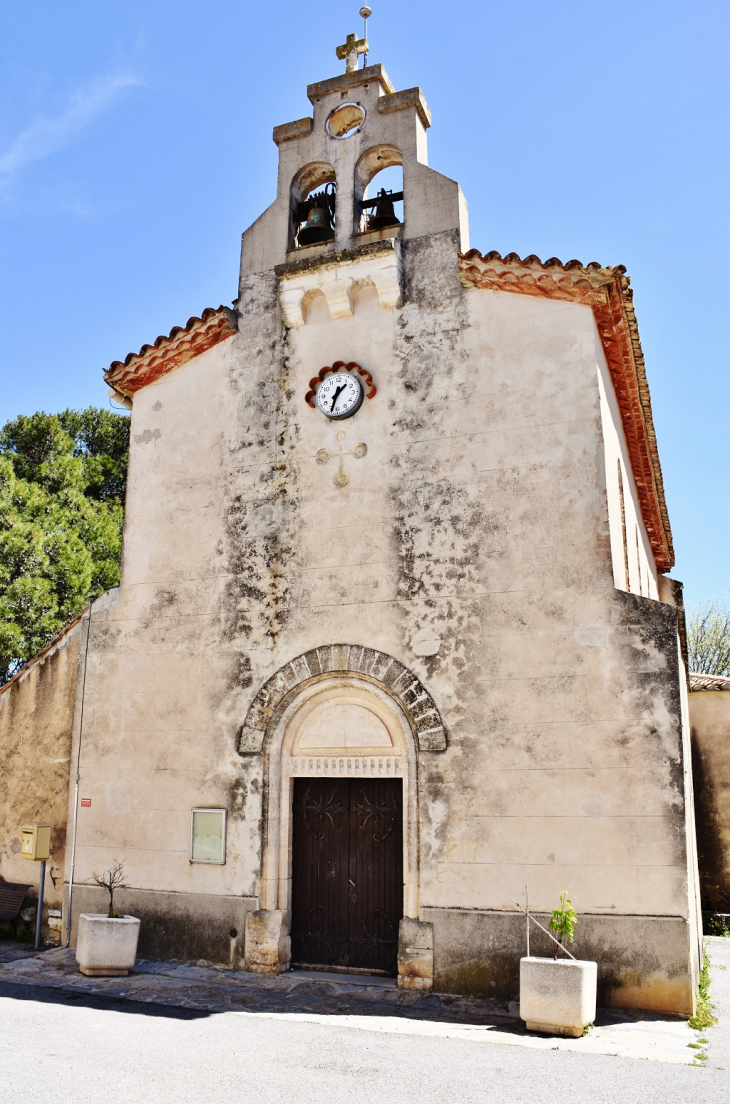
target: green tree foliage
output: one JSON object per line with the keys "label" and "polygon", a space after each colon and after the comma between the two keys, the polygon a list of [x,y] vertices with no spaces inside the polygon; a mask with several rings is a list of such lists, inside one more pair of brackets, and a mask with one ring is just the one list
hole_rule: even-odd
{"label": "green tree foliage", "polygon": [[730,603],[715,599],[696,606],[688,619],[687,635],[690,670],[695,673],[722,676],[730,676]]}
{"label": "green tree foliage", "polygon": [[68,410],[56,415],[41,413],[16,418],[0,429],[0,684],[7,681],[97,595],[118,583],[124,498],[128,456],[129,418],[94,407],[81,411]]}

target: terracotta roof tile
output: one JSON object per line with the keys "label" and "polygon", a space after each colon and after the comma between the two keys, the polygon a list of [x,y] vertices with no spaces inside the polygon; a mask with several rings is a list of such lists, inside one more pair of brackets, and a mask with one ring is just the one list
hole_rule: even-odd
{"label": "terracotta roof tile", "polygon": [[689,679],[690,689],[693,692],[713,690],[711,691],[730,691],[730,677],[724,676],[718,676],[696,673],[690,673]]}
{"label": "terracotta roof tile", "polygon": [[152,345],[146,344],[136,353],[129,353],[124,361],[114,361],[104,374],[105,381],[121,394],[130,397],[138,390],[183,364],[237,332],[237,313],[224,305],[217,308],[206,308],[199,317],[191,317],[184,327],[174,326],[169,335],[159,336]]}

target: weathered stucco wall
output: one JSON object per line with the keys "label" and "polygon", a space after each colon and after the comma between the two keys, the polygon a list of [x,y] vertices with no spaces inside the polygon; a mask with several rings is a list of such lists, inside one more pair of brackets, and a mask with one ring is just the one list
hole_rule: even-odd
{"label": "weathered stucco wall", "polygon": [[0,691],[0,854],[0,876],[6,881],[33,885],[26,898],[26,906],[36,901],[40,865],[20,857],[20,841],[23,824],[36,822],[52,825],[51,856],[47,864],[44,904],[51,909],[60,909],[65,853],[72,736],[77,690],[77,675],[83,624],[78,620],[17,677]]}
{"label": "weathered stucco wall", "polygon": [[[137,392],[134,402],[122,580],[118,602],[92,617],[81,755],[81,790],[93,803],[79,811],[77,881],[118,858],[127,862],[130,906],[144,914],[149,892],[182,894],[203,923],[218,914],[213,898],[259,898],[267,768],[264,755],[238,755],[237,738],[257,689],[289,660],[310,649],[344,641],[390,654],[414,672],[434,698],[448,733],[448,750],[418,754],[419,911],[436,924],[436,970],[444,986],[512,996],[515,976],[490,952],[527,880],[534,908],[547,912],[568,889],[602,968],[607,1002],[690,1011],[697,946],[685,825],[685,771],[675,608],[615,589],[594,320],[589,307],[461,287],[455,232],[402,242],[402,307],[384,311],[373,286],[352,287],[352,316],[333,320],[322,297],[312,299],[303,326],[284,328],[275,272],[247,276],[241,285],[239,334]],[[303,401],[312,376],[334,360],[356,360],[373,374],[378,394],[345,423],[332,424]],[[202,805],[229,809],[226,865],[191,865],[188,856],[190,809]],[[346,487],[334,485],[339,460],[317,461],[318,451],[338,449],[337,431],[344,431]],[[470,915],[479,940],[455,941],[455,913]],[[168,931],[170,954],[186,954],[187,922]],[[649,935],[635,917],[662,918]],[[366,444],[364,457],[346,450]],[[223,926],[209,943],[221,946]]]}
{"label": "weathered stucco wall", "polygon": [[[580,916],[571,951],[577,958],[598,962],[598,1007],[645,1008],[687,1010],[687,974],[691,953],[689,925],[668,917],[632,916],[629,924],[626,916],[590,915]],[[423,909],[423,919],[434,924],[435,990],[443,992],[469,993],[475,995],[519,995],[519,959],[525,952],[525,920],[516,912],[499,911]],[[531,955],[552,958],[552,943],[533,924],[531,938]],[[538,914],[537,919],[546,928],[551,913]]]}
{"label": "weathered stucco wall", "polygon": [[703,910],[714,912],[730,913],[730,691],[702,690],[689,694],[689,703],[693,748],[694,782],[701,897]]}
{"label": "weathered stucco wall", "polygon": [[[138,946],[139,957],[166,960],[176,959],[212,962],[226,964],[233,968],[243,968],[245,917],[248,912],[258,907],[255,899],[237,895],[205,895],[132,889],[115,892],[115,910],[142,917]],[[71,945],[76,945],[79,913],[102,912],[108,910],[108,893],[93,885],[82,884],[74,886],[73,895],[74,922],[70,935]],[[64,898],[64,909],[67,904],[67,891]]]}

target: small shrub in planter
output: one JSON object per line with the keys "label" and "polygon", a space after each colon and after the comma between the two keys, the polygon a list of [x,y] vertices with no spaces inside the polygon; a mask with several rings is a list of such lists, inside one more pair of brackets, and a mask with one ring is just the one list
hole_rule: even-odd
{"label": "small shrub in planter", "polygon": [[[555,940],[553,958],[523,957],[520,962],[520,1015],[529,1030],[576,1037],[582,1036],[586,1027],[594,1021],[596,1009],[597,963],[575,959],[566,948],[573,942],[575,926],[579,920],[566,893],[562,893],[559,908],[553,910],[549,926]],[[565,952],[566,958],[557,958],[560,948]]]}
{"label": "small shrub in planter", "polygon": [[574,940],[575,923],[579,919],[566,892],[562,892],[560,899],[560,904],[558,908],[553,910],[548,926],[557,941],[553,945],[553,959],[557,959],[559,949],[567,950],[568,943],[572,944]]}
{"label": "small shrub in planter", "polygon": [[138,918],[114,912],[114,890],[126,888],[123,862],[116,862],[113,867],[102,875],[92,874],[93,881],[109,893],[109,909],[107,914],[80,914],[79,921],[76,958],[81,973],[90,976],[126,976],[135,965],[140,923]]}

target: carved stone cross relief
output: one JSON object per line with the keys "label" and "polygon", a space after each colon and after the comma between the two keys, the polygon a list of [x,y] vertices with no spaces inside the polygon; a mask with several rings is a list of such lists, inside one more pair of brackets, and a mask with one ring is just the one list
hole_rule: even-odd
{"label": "carved stone cross relief", "polygon": [[349,449],[344,449],[344,442],[347,436],[347,430],[342,429],[337,432],[336,436],[339,443],[339,449],[334,451],[324,448],[317,451],[316,458],[319,463],[327,463],[330,458],[335,457],[339,458],[339,465],[338,470],[333,479],[335,486],[342,489],[350,482],[350,477],[344,469],[344,455],[352,455],[357,458],[363,458],[367,453],[367,445],[361,442]]}

